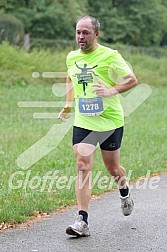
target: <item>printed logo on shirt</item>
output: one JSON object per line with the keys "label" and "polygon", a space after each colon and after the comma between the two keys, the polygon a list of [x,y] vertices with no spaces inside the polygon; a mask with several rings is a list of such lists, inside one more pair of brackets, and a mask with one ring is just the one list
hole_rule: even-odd
{"label": "printed logo on shirt", "polygon": [[85,95],[86,97],[86,87],[88,84],[89,83],[93,83],[93,76],[99,76],[93,71],[91,70],[98,66],[99,65],[96,65],[92,67],[87,67],[87,65],[88,64],[84,63],[83,67],[80,66],[75,62],[76,67],[81,70],[81,73],[77,73],[73,76],[76,77],[77,77],[78,81],[78,84],[82,84],[83,86],[84,97]]}

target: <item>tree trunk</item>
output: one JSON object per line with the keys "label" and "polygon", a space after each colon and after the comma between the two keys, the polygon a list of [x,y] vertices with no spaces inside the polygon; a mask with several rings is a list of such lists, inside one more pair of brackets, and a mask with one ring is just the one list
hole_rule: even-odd
{"label": "tree trunk", "polygon": [[28,33],[27,32],[24,36],[24,40],[23,47],[27,50],[31,49],[30,48],[30,34]]}

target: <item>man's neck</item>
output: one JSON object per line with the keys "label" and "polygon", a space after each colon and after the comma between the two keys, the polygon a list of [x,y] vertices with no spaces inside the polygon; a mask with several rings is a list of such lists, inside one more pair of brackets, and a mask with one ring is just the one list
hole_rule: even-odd
{"label": "man's neck", "polygon": [[84,50],[80,49],[80,52],[86,54],[90,53],[94,51],[98,48],[99,44],[97,42],[94,46],[93,44],[93,47],[87,50]]}

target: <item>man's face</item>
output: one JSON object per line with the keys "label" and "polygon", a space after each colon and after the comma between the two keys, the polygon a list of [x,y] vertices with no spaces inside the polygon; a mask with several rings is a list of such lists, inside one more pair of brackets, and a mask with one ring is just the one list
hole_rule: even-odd
{"label": "man's face", "polygon": [[79,21],[78,22],[76,28],[76,41],[79,46],[81,50],[85,52],[90,51],[95,48],[94,47],[94,46],[96,43],[98,35],[98,32],[95,32],[92,25],[91,21],[88,17],[87,19],[82,19]]}

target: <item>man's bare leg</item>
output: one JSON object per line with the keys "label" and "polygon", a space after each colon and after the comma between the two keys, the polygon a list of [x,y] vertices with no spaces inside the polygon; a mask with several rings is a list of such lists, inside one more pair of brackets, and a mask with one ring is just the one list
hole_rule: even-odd
{"label": "man's bare leg", "polygon": [[130,196],[129,189],[126,179],[126,173],[125,168],[120,165],[120,149],[112,151],[109,151],[101,150],[104,163],[111,176],[113,176],[115,181],[118,185],[119,191],[120,189],[121,206],[123,214],[126,216],[130,215],[133,209],[134,204],[133,201]]}
{"label": "man's bare leg", "polygon": [[93,163],[94,153],[95,147],[89,144],[77,144],[72,148],[74,148],[74,152],[76,157],[76,166],[77,170],[76,183],[76,194],[77,200],[78,210],[88,211],[89,202],[91,197],[91,174]]}

